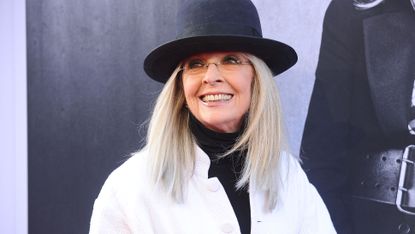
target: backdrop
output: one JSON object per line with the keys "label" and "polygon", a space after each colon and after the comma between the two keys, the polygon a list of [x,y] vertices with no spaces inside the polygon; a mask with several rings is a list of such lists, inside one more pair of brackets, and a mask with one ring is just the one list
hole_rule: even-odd
{"label": "backdrop", "polygon": [[[150,0],[69,0],[28,0],[27,5],[28,108],[29,224],[29,233],[87,233],[93,203],[104,181],[110,172],[121,164],[133,152],[141,147],[146,127],[141,127],[147,118],[152,104],[162,85],[147,78],[142,69],[142,62],[147,52],[162,42],[173,39],[177,0],[154,1]],[[286,42],[294,47],[299,55],[299,62],[294,68],[276,79],[280,89],[288,137],[293,153],[297,154],[312,86],[320,41],[322,19],[329,0],[306,2],[299,0],[286,1],[264,0],[255,0],[261,19],[265,36]]]}

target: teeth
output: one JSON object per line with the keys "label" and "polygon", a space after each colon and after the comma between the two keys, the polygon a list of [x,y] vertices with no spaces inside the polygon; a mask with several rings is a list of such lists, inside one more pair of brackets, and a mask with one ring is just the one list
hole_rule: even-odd
{"label": "teeth", "polygon": [[207,102],[222,101],[226,101],[231,99],[232,97],[232,95],[226,94],[216,94],[214,95],[205,95],[202,99],[202,101]]}

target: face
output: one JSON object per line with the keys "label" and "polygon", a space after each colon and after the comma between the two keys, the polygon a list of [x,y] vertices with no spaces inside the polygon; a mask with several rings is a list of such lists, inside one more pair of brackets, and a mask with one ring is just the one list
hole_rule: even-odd
{"label": "face", "polygon": [[251,87],[254,76],[254,69],[244,54],[237,52],[215,52],[211,53],[203,53],[192,56],[184,60],[184,70],[182,74],[182,79],[184,92],[187,105],[192,114],[206,127],[217,132],[236,132],[240,128],[243,117],[249,108],[251,100]]}

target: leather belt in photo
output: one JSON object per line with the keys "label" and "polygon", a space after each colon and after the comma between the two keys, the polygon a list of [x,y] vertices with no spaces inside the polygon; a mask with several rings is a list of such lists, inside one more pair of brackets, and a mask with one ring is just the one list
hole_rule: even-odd
{"label": "leather belt in photo", "polygon": [[376,153],[369,154],[356,160],[353,166],[353,197],[394,205],[397,205],[397,209],[406,214],[415,215],[415,145],[411,145],[403,149],[393,149]]}

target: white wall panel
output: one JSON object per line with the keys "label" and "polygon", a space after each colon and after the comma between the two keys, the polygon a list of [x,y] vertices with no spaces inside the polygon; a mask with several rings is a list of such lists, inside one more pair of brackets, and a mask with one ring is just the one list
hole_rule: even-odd
{"label": "white wall panel", "polygon": [[284,1],[268,0],[253,0],[258,10],[261,20],[262,28],[264,36],[270,38],[282,41],[292,46],[297,51],[299,58],[298,63],[291,69],[278,77],[277,82],[280,92],[288,138],[291,147],[292,153],[298,154],[310,97],[315,77],[315,70],[317,65],[318,55],[321,39],[323,17],[330,0],[311,1],[297,0]]}
{"label": "white wall panel", "polygon": [[25,0],[1,0],[0,5],[0,112],[0,195],[0,233],[11,233],[20,234],[27,233],[27,139],[26,72],[26,43],[25,12]]}

